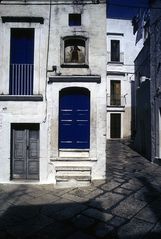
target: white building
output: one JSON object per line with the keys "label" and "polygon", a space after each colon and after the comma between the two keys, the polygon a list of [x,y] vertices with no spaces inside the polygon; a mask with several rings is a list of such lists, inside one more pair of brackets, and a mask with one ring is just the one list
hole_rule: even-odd
{"label": "white building", "polygon": [[0,1],[0,121],[0,182],[6,183],[15,181],[21,182],[34,180],[39,183],[50,183],[62,185],[85,185],[95,179],[105,179],[106,118],[106,26],[106,4],[104,0],[96,1],[88,0],[82,1],[60,0],[25,0],[10,1]]}
{"label": "white building", "polygon": [[128,138],[131,136],[132,126],[132,100],[135,101],[133,97],[133,86],[132,82],[134,81],[134,60],[136,57],[142,46],[142,41],[135,45],[135,38],[136,38],[133,34],[133,29],[132,25],[131,20],[115,19],[109,19],[108,17],[107,22],[107,139],[124,138]]}

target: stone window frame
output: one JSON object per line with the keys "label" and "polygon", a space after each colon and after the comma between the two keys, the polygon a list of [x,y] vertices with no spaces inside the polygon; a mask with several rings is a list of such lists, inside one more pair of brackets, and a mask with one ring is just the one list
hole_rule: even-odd
{"label": "stone window frame", "polygon": [[[60,51],[61,61],[61,67],[64,68],[89,68],[88,58],[89,50],[88,51],[89,47],[89,39],[87,37],[78,35],[75,36],[73,35],[69,36],[66,36],[61,38],[61,47],[60,49],[61,53]],[[79,40],[83,40],[85,43],[85,62],[82,63],[70,62],[69,63],[65,62],[65,41],[67,40],[71,40],[69,39],[73,40],[74,39]]]}
{"label": "stone window frame", "polygon": [[[123,65],[124,63],[124,34],[122,33],[112,33],[108,32],[107,35],[107,58],[108,58],[107,60],[107,64],[117,64],[121,65],[119,64]],[[119,41],[119,60],[115,61],[111,60],[111,41]]]}
{"label": "stone window frame", "polygon": [[[4,64],[3,70],[5,78],[4,76],[1,80],[5,82],[3,90],[3,97],[1,97],[0,101],[6,100],[13,101],[11,100],[17,101],[23,99],[24,101],[24,95],[16,97],[9,95],[9,81],[8,79],[7,84],[5,80],[6,75],[9,80],[9,75],[10,69],[9,71],[10,63],[9,65],[10,59],[10,50],[11,29],[20,28],[24,29],[29,28],[27,29],[33,28],[35,32],[34,35],[35,35],[34,42],[34,66],[33,87],[33,95],[30,96],[32,97],[25,97],[26,102],[27,98],[32,101],[34,99],[35,101],[35,95],[37,96],[41,95],[39,94],[40,72],[40,71],[35,70],[40,63],[39,51],[40,49],[40,41],[41,25],[43,25],[39,22],[34,22],[11,21],[9,17],[9,20],[4,22],[2,30],[2,42],[3,42],[2,46],[5,50],[3,54],[3,59],[7,59],[6,60],[3,64]],[[11,96],[10,98],[6,97],[4,96]],[[40,98],[38,96],[38,98],[36,100]]]}

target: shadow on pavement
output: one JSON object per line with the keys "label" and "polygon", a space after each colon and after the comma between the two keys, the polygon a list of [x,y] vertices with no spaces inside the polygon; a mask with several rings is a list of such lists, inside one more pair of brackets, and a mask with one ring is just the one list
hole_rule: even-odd
{"label": "shadow on pavement", "polygon": [[[88,239],[100,238],[105,239],[161,239],[161,191],[160,184],[153,176],[151,181],[148,172],[143,175],[143,171],[138,174],[132,173],[133,179],[127,179],[123,182],[117,182],[112,179],[106,183],[98,185],[91,188],[95,191],[90,191],[90,187],[86,189],[77,188],[75,189],[57,189],[47,186],[26,186],[22,185],[16,186],[2,185],[0,188],[0,239]],[[118,165],[119,173],[126,170]],[[113,166],[114,169],[118,161],[116,161]],[[135,185],[135,181],[140,183]],[[128,162],[127,157],[125,162]],[[119,177],[123,176],[121,173]]]}
{"label": "shadow on pavement", "polygon": [[144,191],[143,195],[144,199],[142,198],[148,205],[147,207],[147,205],[133,218],[126,224],[122,227],[118,233],[118,238],[123,239],[160,239],[161,237],[161,189],[159,189],[159,185],[154,185],[150,183],[148,179],[144,177],[138,177],[138,178],[144,187]]}
{"label": "shadow on pavement", "polygon": [[[99,210],[88,207],[89,201],[83,201],[82,203],[76,202],[71,201],[62,197],[58,200],[48,203],[46,203],[42,198],[42,203],[38,203],[40,197],[34,198],[28,198],[28,202],[26,199],[28,194],[20,185],[20,188],[10,193],[1,195],[1,202],[3,199],[5,207],[2,206],[0,209],[0,239],[45,239],[81,239],[104,238],[113,238],[117,238],[112,234],[114,233],[113,228],[105,224],[105,219],[103,215]],[[101,208],[101,206],[97,201],[97,208]],[[43,198],[48,198],[47,193]],[[53,191],[53,201],[55,196]]]}

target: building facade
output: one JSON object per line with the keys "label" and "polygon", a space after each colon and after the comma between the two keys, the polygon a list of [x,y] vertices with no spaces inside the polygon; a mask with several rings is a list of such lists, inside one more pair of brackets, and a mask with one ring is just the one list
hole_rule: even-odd
{"label": "building facade", "polygon": [[133,130],[132,123],[132,110],[133,90],[134,90],[133,86],[135,77],[134,76],[134,60],[142,46],[142,42],[135,46],[135,37],[133,34],[133,30],[132,25],[130,20],[118,19],[109,19],[108,17],[107,22],[107,139],[130,138]]}
{"label": "building facade", "polygon": [[160,164],[161,160],[161,89],[161,80],[160,82],[161,74],[160,68],[161,52],[160,44],[161,28],[161,15],[160,11],[161,5],[160,1],[154,0],[150,2],[149,9],[148,13],[149,17],[145,19],[145,14],[143,15],[144,19],[144,31],[149,34],[144,34],[144,45],[142,50],[135,60],[136,68],[136,118],[136,132],[135,145],[137,150],[150,160]]}
{"label": "building facade", "polygon": [[1,1],[0,6],[0,53],[0,138],[0,161],[3,166],[0,170],[0,182],[26,182],[51,183],[61,185],[85,185],[96,179],[105,179],[106,119],[106,56],[106,5],[105,1],[71,1],[53,0],[49,1],[23,0],[15,1]]}
{"label": "building facade", "polygon": [[149,37],[144,41],[144,45],[142,49],[138,55],[135,60],[135,90],[136,94],[135,97],[136,101],[135,108],[135,114],[134,112],[135,118],[135,132],[134,143],[136,150],[145,156],[150,159],[151,157],[151,119],[150,88],[151,83],[150,78],[150,37]]}

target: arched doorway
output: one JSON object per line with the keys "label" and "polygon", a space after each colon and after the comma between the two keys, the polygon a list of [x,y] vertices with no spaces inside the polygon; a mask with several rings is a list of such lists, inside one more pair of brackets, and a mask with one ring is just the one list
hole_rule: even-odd
{"label": "arched doorway", "polygon": [[70,88],[66,88],[61,90],[59,96],[59,149],[89,149],[90,145],[90,93],[88,89],[76,87],[72,87]]}

